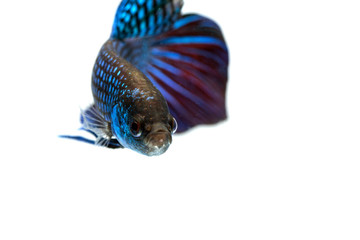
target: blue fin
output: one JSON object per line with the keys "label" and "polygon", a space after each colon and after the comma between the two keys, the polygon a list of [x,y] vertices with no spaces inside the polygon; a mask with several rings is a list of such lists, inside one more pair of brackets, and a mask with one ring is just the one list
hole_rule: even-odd
{"label": "blue fin", "polygon": [[183,0],[123,0],[117,10],[111,35],[111,38],[121,39],[156,35],[169,29],[175,21],[179,18],[181,9],[183,5]]}
{"label": "blue fin", "polygon": [[81,136],[77,136],[65,135],[59,135],[60,138],[64,138],[71,139],[78,141],[84,142],[90,144],[95,144],[95,141],[93,140],[91,140]]}
{"label": "blue fin", "polygon": [[[95,140],[91,140],[81,136],[77,136],[63,135],[58,136],[61,138],[65,138],[74,140],[87,143],[90,144],[96,145],[96,144]],[[114,149],[119,148],[123,148],[123,146],[121,144],[120,145],[116,139],[112,139],[107,143],[106,147],[108,148],[112,148]],[[103,141],[105,141],[104,139]]]}
{"label": "blue fin", "polygon": [[212,124],[220,121],[226,119],[225,96],[228,74],[228,50],[221,31],[217,24],[213,21],[207,18],[195,14],[183,16],[174,23],[172,29],[162,34],[140,40],[138,39],[126,39],[117,44],[116,48],[120,55],[127,59],[145,74],[161,92],[167,100],[171,112],[178,122],[178,132],[183,132],[190,128],[199,124]]}

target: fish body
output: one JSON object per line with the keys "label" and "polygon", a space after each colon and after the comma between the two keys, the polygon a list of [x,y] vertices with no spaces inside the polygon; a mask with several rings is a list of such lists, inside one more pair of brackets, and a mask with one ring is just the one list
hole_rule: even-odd
{"label": "fish body", "polygon": [[93,134],[97,139],[96,144],[114,148],[125,147],[149,156],[162,154],[167,150],[172,140],[172,134],[177,130],[183,132],[199,124],[210,124],[218,122],[226,118],[225,97],[227,79],[228,57],[228,50],[219,26],[212,20],[196,14],[182,15],[181,11],[183,0],[123,0],[118,8],[110,37],[102,47],[96,60],[93,70],[91,87],[95,103],[83,112],[81,118],[83,129]]}
{"label": "fish body", "polygon": [[[158,155],[166,151],[170,144],[172,139],[171,135],[176,129],[176,124],[174,119],[169,112],[168,106],[166,100],[160,92],[145,75],[125,59],[116,53],[114,46],[117,40],[109,40],[103,46],[98,56],[93,70],[92,81],[92,90],[94,101],[93,112],[96,112],[97,117],[100,127],[88,120],[87,128],[94,131],[95,128],[99,138],[110,139],[114,136],[123,147],[126,147],[147,155]],[[84,119],[88,119],[89,115],[85,113]]]}

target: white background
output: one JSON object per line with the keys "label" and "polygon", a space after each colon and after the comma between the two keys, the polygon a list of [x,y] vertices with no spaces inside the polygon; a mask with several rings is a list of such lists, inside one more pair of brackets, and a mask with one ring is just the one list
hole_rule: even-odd
{"label": "white background", "polygon": [[292,1],[215,1],[185,0],[184,13],[197,12],[213,18],[221,25],[230,50],[230,69],[227,104],[229,117],[227,121],[215,126],[198,128],[175,138],[167,153],[159,157],[149,158],[127,150],[110,150],[56,137],[60,134],[78,134],[79,110],[91,103],[90,79],[92,67],[99,49],[109,35],[118,0],[100,1],[55,1],[2,1],[0,5],[1,128],[0,193],[0,239],[108,239],[356,239],[360,239],[360,45],[360,18],[358,1],[326,1],[314,0]]}

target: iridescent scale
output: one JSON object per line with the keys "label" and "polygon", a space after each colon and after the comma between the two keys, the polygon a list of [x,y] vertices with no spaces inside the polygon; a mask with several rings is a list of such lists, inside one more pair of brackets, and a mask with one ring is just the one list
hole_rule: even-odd
{"label": "iridescent scale", "polygon": [[95,105],[105,121],[110,122],[114,105],[118,104],[122,107],[124,102],[134,104],[146,104],[143,102],[148,102],[149,105],[153,99],[163,98],[160,93],[141,71],[138,70],[135,66],[119,55],[115,47],[118,40],[108,40],[103,46],[99,54],[93,69],[92,84],[92,91]]}
{"label": "iridescent scale", "polygon": [[105,44],[102,48],[95,63],[93,71],[92,80],[92,90],[94,98],[95,104],[104,117],[106,121],[110,121],[110,116],[112,109],[113,103],[118,102],[120,97],[123,95],[126,90],[129,76],[131,74],[125,66],[125,65],[129,66],[130,64],[124,59],[118,56],[109,50],[107,45]]}

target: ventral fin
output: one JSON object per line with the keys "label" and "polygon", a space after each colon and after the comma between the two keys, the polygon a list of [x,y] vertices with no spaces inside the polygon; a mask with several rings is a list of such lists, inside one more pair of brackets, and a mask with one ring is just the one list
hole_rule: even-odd
{"label": "ventral fin", "polygon": [[103,146],[109,148],[124,148],[116,139],[112,137],[107,123],[96,108],[94,104],[93,104],[83,111],[81,111],[80,121],[82,125],[81,129],[93,135],[97,139],[93,140],[82,136],[61,135],[58,137],[70,139],[100,146]]}
{"label": "ventral fin", "polygon": [[110,125],[99,112],[94,104],[93,104],[84,111],[82,111],[80,120],[82,124],[82,129],[92,134],[97,138],[94,142],[95,145],[103,146],[107,147],[112,148],[122,147],[115,138],[112,137],[112,134],[110,129]]}

